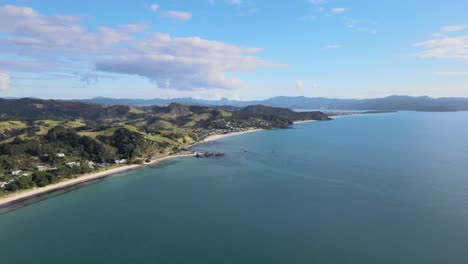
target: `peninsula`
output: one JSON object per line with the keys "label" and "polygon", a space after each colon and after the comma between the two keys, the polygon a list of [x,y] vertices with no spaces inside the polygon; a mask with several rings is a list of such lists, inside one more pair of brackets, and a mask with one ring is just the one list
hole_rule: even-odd
{"label": "peninsula", "polygon": [[256,105],[234,110],[218,107],[188,106],[174,103],[167,106],[138,107],[122,105],[112,106],[65,101],[32,99],[0,99],[0,207],[12,203],[86,182],[168,159],[196,155],[187,150],[191,145],[218,139],[223,136],[256,131],[263,129],[287,128],[297,121],[325,121],[332,120],[323,112],[297,112],[284,108],[278,108]]}

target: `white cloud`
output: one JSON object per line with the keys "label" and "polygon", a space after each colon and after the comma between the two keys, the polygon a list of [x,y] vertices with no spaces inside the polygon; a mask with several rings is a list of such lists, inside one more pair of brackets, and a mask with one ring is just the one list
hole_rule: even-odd
{"label": "white cloud", "polygon": [[331,12],[335,14],[340,14],[345,12],[349,10],[347,8],[339,7],[335,7],[337,8],[333,8],[332,7]]}
{"label": "white cloud", "polygon": [[185,21],[189,20],[192,18],[192,14],[191,12],[177,11],[168,11],[164,13],[164,16],[170,18]]}
{"label": "white cloud", "polygon": [[437,72],[433,73],[436,75],[445,76],[464,76],[468,75],[468,72],[456,71],[439,71],[441,72]]}
{"label": "white cloud", "polygon": [[303,80],[296,80],[295,82],[296,88],[303,89],[305,88],[305,84]]}
{"label": "white cloud", "polygon": [[197,37],[185,38],[173,38],[166,34],[157,33],[147,39],[136,44],[129,53],[121,55],[115,55],[100,59],[96,64],[97,70],[114,73],[131,74],[145,77],[155,82],[160,88],[171,88],[185,90],[191,90],[201,88],[211,88],[232,89],[241,85],[241,81],[231,75],[232,73],[250,71],[264,67],[276,67],[285,65],[276,64],[250,55],[262,49],[241,47],[220,42],[205,40]]}
{"label": "white cloud", "polygon": [[149,10],[156,11],[158,10],[160,6],[157,4],[151,4],[149,8],[151,9]]}
{"label": "white cloud", "polygon": [[319,83],[315,82],[312,84],[312,88],[315,89],[319,89],[321,87]]}
{"label": "white cloud", "polygon": [[0,37],[0,52],[13,52],[23,56],[26,55],[32,55],[36,56],[40,53],[44,54],[55,54],[58,52],[68,52],[77,56],[82,53],[97,52],[101,52],[105,49],[115,44],[132,40],[133,38],[132,33],[144,31],[144,26],[134,25],[125,25],[117,28],[99,27],[95,33],[88,30],[80,24],[80,17],[59,15],[51,16],[43,15],[28,7],[23,7],[7,5],[0,8],[0,33],[8,33],[4,36]]}
{"label": "white cloud", "polygon": [[418,43],[413,46],[418,47],[425,49],[421,52],[418,54],[422,57],[447,58],[468,59],[468,35],[464,35],[451,37],[445,36],[442,35],[433,39]]}
{"label": "white cloud", "polygon": [[4,91],[9,89],[10,85],[10,76],[5,73],[4,73],[0,71],[0,91]]}
{"label": "white cloud", "polygon": [[[167,34],[150,32],[146,26],[136,25],[126,25],[113,28],[102,27],[92,32],[82,25],[80,17],[68,16],[50,16],[41,14],[29,7],[5,6],[0,8],[0,52],[8,56],[0,59],[0,68],[9,71],[57,71],[68,72],[72,69],[78,72],[92,72],[94,68],[107,73],[136,75],[149,79],[160,87],[181,90],[210,89],[231,89],[241,87],[243,82],[234,76],[240,72],[253,71],[260,68],[286,66],[265,60],[255,55],[262,49],[237,46],[226,43],[208,40],[197,37],[174,38]],[[98,81],[98,76],[92,74],[82,74],[81,79],[84,83],[92,84]],[[144,37],[135,37],[139,32],[145,32]],[[192,15],[191,14],[181,15],[182,19]],[[20,56],[24,59],[10,59]]]}
{"label": "white cloud", "polygon": [[331,45],[327,45],[323,48],[328,49],[336,49],[341,48],[341,45],[335,44],[329,44]]}
{"label": "white cloud", "polygon": [[441,28],[441,31],[446,32],[451,32],[462,31],[468,28],[468,24],[462,24],[458,25],[452,25],[446,26]]}

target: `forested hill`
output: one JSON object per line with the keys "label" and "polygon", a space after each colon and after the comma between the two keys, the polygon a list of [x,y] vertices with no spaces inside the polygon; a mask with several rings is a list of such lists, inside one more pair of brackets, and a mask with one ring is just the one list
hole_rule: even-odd
{"label": "forested hill", "polygon": [[190,106],[174,103],[167,106],[151,106],[141,107],[117,105],[108,106],[78,102],[32,99],[0,99],[0,194],[49,184],[58,181],[62,177],[75,177],[80,174],[102,169],[124,163],[142,163],[157,157],[179,152],[188,146],[205,138],[209,135],[243,131],[258,128],[287,128],[296,120],[330,120],[327,116],[321,112],[297,113],[288,109],[258,106],[227,110],[222,108],[202,106]]}
{"label": "forested hill", "polygon": [[301,120],[315,120],[322,121],[331,120],[328,116],[323,113],[318,111],[310,112],[296,112],[288,108],[278,108],[261,105],[251,105],[253,106],[248,106],[239,110],[239,113],[249,116],[273,116],[296,121]]}
{"label": "forested hill", "polygon": [[0,99],[0,119],[5,120],[31,120],[50,119],[55,120],[80,119],[85,119],[91,121],[101,120],[115,118],[135,118],[135,113],[139,112],[135,107],[118,105],[108,106],[78,102],[55,100],[44,100],[38,99],[25,98],[21,99]]}

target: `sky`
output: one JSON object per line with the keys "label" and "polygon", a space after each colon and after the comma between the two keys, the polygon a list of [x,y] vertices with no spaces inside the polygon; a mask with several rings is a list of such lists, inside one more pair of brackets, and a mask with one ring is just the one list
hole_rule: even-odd
{"label": "sky", "polygon": [[444,97],[468,97],[468,0],[378,0],[296,0],[284,1],[250,0],[156,0],[152,1],[30,0],[0,0],[0,97],[31,97],[65,99],[80,99],[100,96],[118,98],[160,98],[191,97],[205,99],[228,98],[238,100],[264,99],[276,96],[294,96],[348,98],[370,98],[397,95]]}

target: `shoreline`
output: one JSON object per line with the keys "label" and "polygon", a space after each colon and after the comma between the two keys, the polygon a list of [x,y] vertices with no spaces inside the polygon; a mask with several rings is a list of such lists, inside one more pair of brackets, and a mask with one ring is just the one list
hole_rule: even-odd
{"label": "shoreline", "polygon": [[[134,170],[162,162],[163,161],[178,158],[195,157],[197,154],[174,154],[155,159],[148,163],[126,165],[102,171],[82,175],[72,179],[68,179],[60,182],[43,187],[37,187],[33,189],[21,191],[20,192],[11,194],[4,197],[0,198],[0,209],[8,208],[8,207],[16,205],[29,200],[76,186],[89,182],[108,177],[116,174]],[[210,136],[203,140],[187,147],[187,148],[191,148],[195,146],[225,138],[249,133],[261,131],[264,129],[250,129],[250,130]]]}
{"label": "shoreline", "polygon": [[304,120],[302,121],[294,121],[293,124],[310,123],[308,122],[317,122],[320,120]]}
{"label": "shoreline", "polygon": [[82,184],[103,178],[111,176],[115,174],[121,173],[141,168],[175,158],[194,157],[196,154],[177,154],[175,155],[170,155],[162,157],[155,159],[148,163],[142,164],[135,164],[122,166],[98,172],[83,175],[76,178],[66,180],[53,184],[43,187],[39,187],[32,189],[23,191],[6,196],[0,199],[0,209],[15,205],[22,202],[58,191],[76,186]]}
{"label": "shoreline", "polygon": [[265,129],[250,129],[248,130],[242,131],[229,133],[225,134],[215,135],[209,136],[199,143],[200,144],[211,142],[226,138],[239,135],[262,131]]}

